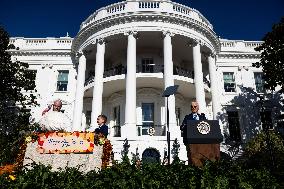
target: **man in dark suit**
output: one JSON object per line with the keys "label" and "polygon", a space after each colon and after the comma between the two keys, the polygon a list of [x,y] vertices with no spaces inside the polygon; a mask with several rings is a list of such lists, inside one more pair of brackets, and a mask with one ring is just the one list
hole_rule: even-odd
{"label": "man in dark suit", "polygon": [[198,112],[199,108],[199,104],[195,101],[194,100],[191,104],[191,112],[193,112],[185,116],[183,121],[180,127],[180,129],[182,132],[183,133],[185,132],[185,128],[187,124],[187,121],[190,120],[205,120],[207,119],[204,113],[199,114]]}
{"label": "man in dark suit", "polygon": [[205,120],[207,119],[204,113],[199,114],[198,112],[199,108],[199,104],[195,101],[194,100],[191,104],[191,112],[193,112],[185,116],[184,120],[183,121],[181,126],[181,130],[183,130],[183,129],[186,125],[188,120]]}
{"label": "man in dark suit", "polygon": [[[188,120],[207,120],[207,119],[204,113],[198,113],[199,108],[199,104],[195,101],[192,101],[191,106],[191,113],[185,116],[183,121],[180,127],[181,131],[181,133],[182,137],[187,131],[187,124]],[[186,147],[189,164],[192,164],[191,153],[190,145],[189,145],[187,140],[184,136],[183,139],[183,143],[184,143]]]}

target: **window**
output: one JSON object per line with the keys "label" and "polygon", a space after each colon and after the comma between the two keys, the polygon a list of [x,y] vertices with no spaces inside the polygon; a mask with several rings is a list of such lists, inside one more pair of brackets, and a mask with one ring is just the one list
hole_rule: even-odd
{"label": "window", "polygon": [[[148,130],[149,128],[154,126],[154,103],[142,103],[142,131],[142,135],[148,135]],[[141,134],[141,133],[137,133],[140,134]]]}
{"label": "window", "polygon": [[255,80],[256,92],[259,93],[263,93],[264,91],[264,86],[263,73],[261,72],[255,72],[254,75]]}
{"label": "window", "polygon": [[260,112],[262,127],[264,130],[271,129],[273,129],[271,114],[271,111],[269,110],[265,110],[264,112]]}
{"label": "window", "polygon": [[142,73],[154,73],[154,63],[153,58],[143,58],[142,61]]}
{"label": "window", "polygon": [[91,125],[91,115],[92,111],[87,111],[85,117],[86,115],[86,125],[89,126]]}
{"label": "window", "polygon": [[60,70],[58,71],[57,86],[57,91],[67,91],[68,82],[68,78],[69,72],[68,70]]}
{"label": "window", "polygon": [[224,88],[225,92],[235,92],[235,86],[236,86],[234,77],[234,73],[232,72],[224,72],[223,75],[224,84]]}
{"label": "window", "polygon": [[114,127],[113,125],[114,131],[114,137],[120,137],[121,135],[120,119],[120,106],[117,106],[113,108],[113,113]]}
{"label": "window", "polygon": [[238,142],[242,141],[241,140],[240,127],[239,120],[239,116],[237,111],[229,111],[227,112],[228,118],[229,130],[229,134],[230,140]]}
{"label": "window", "polygon": [[177,106],[175,110],[176,116],[176,121],[178,127],[180,125],[180,123],[181,109],[178,107]]}
{"label": "window", "polygon": [[117,106],[113,108],[114,121],[114,125],[116,126],[120,126],[120,106]]}
{"label": "window", "polygon": [[27,72],[30,78],[31,78],[35,81],[32,83],[32,85],[26,87],[25,90],[34,90],[36,86],[36,82],[35,84],[36,78],[37,70],[27,70]]}

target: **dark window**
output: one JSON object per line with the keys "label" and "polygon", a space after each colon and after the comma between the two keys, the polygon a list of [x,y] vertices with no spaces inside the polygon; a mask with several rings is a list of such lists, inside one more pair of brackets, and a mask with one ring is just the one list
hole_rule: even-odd
{"label": "dark window", "polygon": [[240,142],[241,140],[240,127],[239,120],[239,116],[237,111],[229,111],[227,112],[228,118],[229,130],[229,134],[230,140]]}
{"label": "dark window", "polygon": [[119,126],[120,126],[120,106],[117,106],[113,108],[114,121],[114,125]]}
{"label": "dark window", "polygon": [[30,77],[33,78],[34,81],[32,85],[28,86],[27,86],[26,90],[34,90],[36,86],[35,82],[36,80],[36,78],[37,70],[28,70],[27,72]]}
{"label": "dark window", "polygon": [[235,92],[235,88],[236,86],[235,82],[234,73],[232,72],[224,72],[223,75],[224,84],[224,88],[225,92]]}
{"label": "dark window", "polygon": [[259,93],[263,93],[264,91],[264,86],[263,73],[261,72],[255,72],[254,75],[255,80],[256,92]]}
{"label": "dark window", "polygon": [[176,116],[176,121],[178,127],[180,125],[180,123],[181,109],[178,107],[177,106],[175,110]]}
{"label": "dark window", "polygon": [[148,135],[148,130],[149,128],[154,126],[154,103],[142,103],[142,135]]}
{"label": "dark window", "polygon": [[87,111],[86,114],[86,125],[90,126],[91,124],[91,115],[92,111]]}
{"label": "dark window", "polygon": [[142,154],[142,162],[145,163],[160,163],[160,153],[155,149],[149,148],[145,150]]}
{"label": "dark window", "polygon": [[271,111],[267,110],[263,111],[265,112],[260,112],[262,127],[264,130],[271,129],[273,128],[271,115]]}
{"label": "dark window", "polygon": [[120,119],[120,106],[117,106],[113,108],[113,113],[114,127],[113,126],[114,130],[114,137],[120,137],[121,135]]}
{"label": "dark window", "polygon": [[69,72],[68,70],[60,70],[58,71],[57,86],[57,91],[67,91],[68,82],[68,78]]}
{"label": "dark window", "polygon": [[143,58],[142,61],[142,73],[153,73],[154,71],[154,63],[153,58]]}

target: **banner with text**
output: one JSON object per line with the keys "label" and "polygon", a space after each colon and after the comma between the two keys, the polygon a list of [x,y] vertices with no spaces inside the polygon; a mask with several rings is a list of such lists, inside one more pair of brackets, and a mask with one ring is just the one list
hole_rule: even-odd
{"label": "banner with text", "polygon": [[94,146],[94,133],[82,132],[64,133],[52,132],[48,132],[46,133],[40,133],[38,136],[38,146],[37,151],[40,153],[88,153],[93,152]]}

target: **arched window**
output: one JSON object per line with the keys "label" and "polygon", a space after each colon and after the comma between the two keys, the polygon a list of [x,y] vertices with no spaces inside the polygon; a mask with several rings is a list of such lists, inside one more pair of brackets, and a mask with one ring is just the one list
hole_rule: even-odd
{"label": "arched window", "polygon": [[147,148],[147,150],[146,148],[142,154],[142,162],[145,163],[160,163],[160,155],[159,151],[153,148]]}

